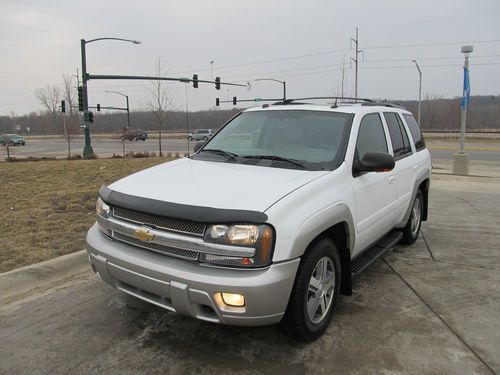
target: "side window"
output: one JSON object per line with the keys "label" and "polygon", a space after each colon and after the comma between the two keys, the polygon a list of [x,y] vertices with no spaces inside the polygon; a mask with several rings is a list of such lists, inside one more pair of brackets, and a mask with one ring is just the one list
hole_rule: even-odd
{"label": "side window", "polygon": [[403,116],[410,130],[413,139],[415,144],[416,150],[421,150],[425,148],[425,141],[422,134],[421,130],[417,122],[413,116],[414,115],[408,114],[403,114]]}
{"label": "side window", "polygon": [[396,113],[389,112],[385,112],[384,115],[389,131],[393,147],[393,152],[395,158],[401,157],[412,152],[408,137],[405,129],[401,121]]}
{"label": "side window", "polygon": [[367,152],[382,152],[387,153],[388,151],[386,137],[380,117],[378,113],[372,113],[364,116],[361,121],[358,134],[355,152],[355,159],[362,159]]}

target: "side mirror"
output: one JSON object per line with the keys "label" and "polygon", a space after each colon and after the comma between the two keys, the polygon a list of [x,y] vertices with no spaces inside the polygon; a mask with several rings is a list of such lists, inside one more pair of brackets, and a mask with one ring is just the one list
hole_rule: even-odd
{"label": "side mirror", "polygon": [[194,152],[196,152],[206,144],[208,142],[197,142],[194,146]]}
{"label": "side mirror", "polygon": [[392,170],[395,165],[395,161],[393,156],[387,153],[375,152],[367,152],[364,156],[362,160],[355,160],[353,166],[353,173],[357,174],[365,172],[387,172]]}

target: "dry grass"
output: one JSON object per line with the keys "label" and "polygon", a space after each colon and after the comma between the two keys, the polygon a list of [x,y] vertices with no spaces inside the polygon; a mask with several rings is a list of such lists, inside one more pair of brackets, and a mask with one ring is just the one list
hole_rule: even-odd
{"label": "dry grass", "polygon": [[144,158],[142,159],[116,159],[6,163],[0,163],[0,175],[3,183],[0,193],[1,210],[0,215],[0,273],[16,268],[84,249],[84,240],[86,232],[95,220],[95,203],[99,187],[132,173],[163,162],[163,158]]}

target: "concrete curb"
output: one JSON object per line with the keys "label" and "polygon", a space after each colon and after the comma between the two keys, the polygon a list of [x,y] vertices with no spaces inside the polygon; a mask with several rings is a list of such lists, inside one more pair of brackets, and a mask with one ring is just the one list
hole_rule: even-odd
{"label": "concrete curb", "polygon": [[52,259],[6,272],[0,274],[0,288],[1,294],[0,301],[0,305],[14,301],[32,293],[38,291],[61,284],[63,280],[66,280],[80,273],[90,270],[86,249],[78,252],[65,255]]}

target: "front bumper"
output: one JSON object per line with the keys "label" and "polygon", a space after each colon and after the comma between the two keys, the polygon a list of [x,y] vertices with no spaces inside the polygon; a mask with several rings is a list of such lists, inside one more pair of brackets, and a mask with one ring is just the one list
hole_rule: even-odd
{"label": "front bumper", "polygon": [[[207,321],[232,325],[255,326],[278,323],[283,317],[293,285],[300,259],[296,259],[272,265],[264,269],[239,270],[205,266],[195,263],[166,256],[110,239],[101,233],[95,224],[87,234],[86,245],[91,265],[96,274],[107,283],[124,292],[169,310]],[[218,296],[222,292],[243,294],[246,302],[244,307],[233,307],[225,305]]]}

